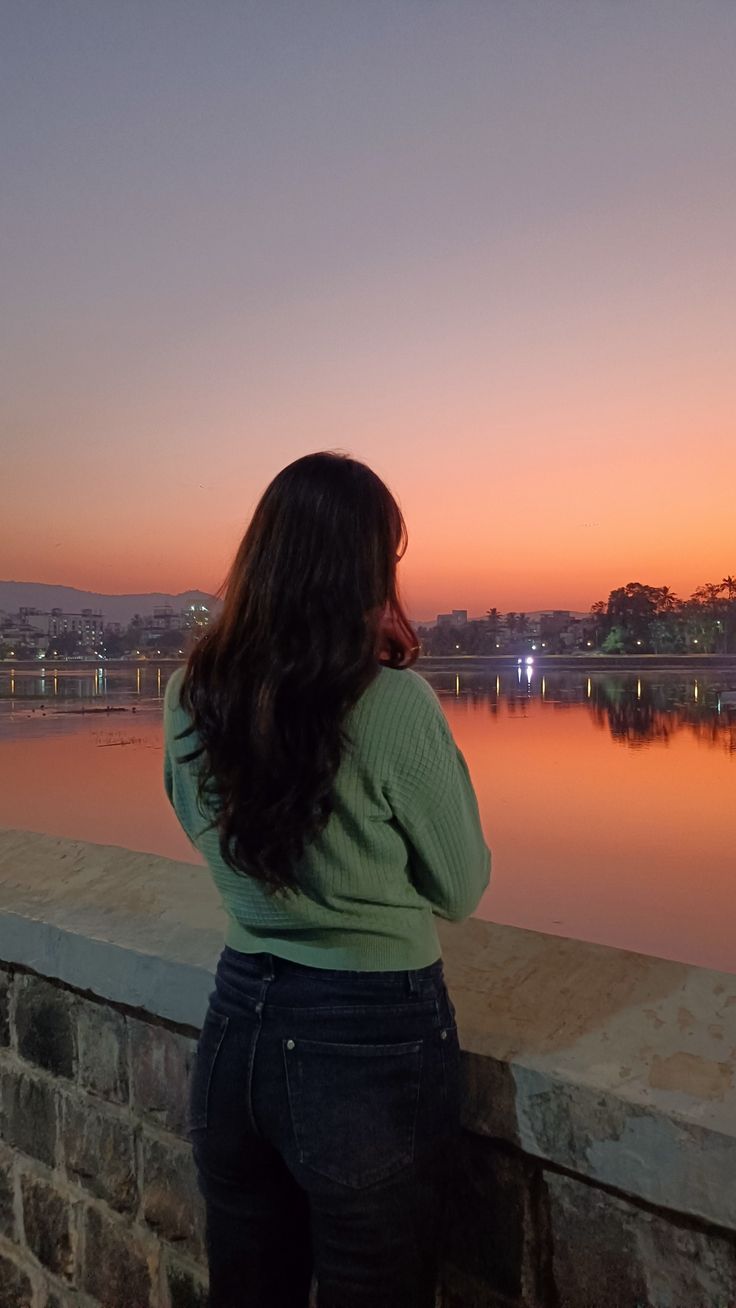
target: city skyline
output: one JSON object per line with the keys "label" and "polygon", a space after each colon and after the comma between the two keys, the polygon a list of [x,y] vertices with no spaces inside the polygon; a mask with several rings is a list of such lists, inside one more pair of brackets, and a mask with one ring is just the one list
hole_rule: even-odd
{"label": "city skyline", "polygon": [[[59,606],[60,610],[69,611],[68,605],[79,597],[77,611],[92,607],[97,611],[108,600],[116,605],[125,600],[140,607],[148,601],[150,609],[167,605],[172,601],[182,601],[187,609],[193,600],[198,606],[204,598],[218,605],[223,601],[213,592],[190,586],[176,592],[153,590],[145,592],[102,592],[87,590],[67,584],[0,578],[0,613],[15,613],[24,608],[45,611],[44,606]],[[518,604],[507,606],[488,604],[476,612],[467,607],[453,604],[420,617],[410,611],[409,616],[414,623],[426,625],[461,614],[461,622],[481,621],[492,613],[501,617],[520,614],[532,617],[564,612],[574,618],[586,616],[612,598],[613,594],[631,586],[638,587],[640,582],[621,583],[619,578],[617,585],[586,607],[579,609],[558,603],[528,608]],[[691,591],[678,593],[677,588],[665,584],[661,587],[652,587],[643,582],[643,588],[663,591],[668,608],[698,598],[704,602],[706,591],[718,591],[732,602],[736,588],[736,579],[729,573],[707,583],[701,578]]]}

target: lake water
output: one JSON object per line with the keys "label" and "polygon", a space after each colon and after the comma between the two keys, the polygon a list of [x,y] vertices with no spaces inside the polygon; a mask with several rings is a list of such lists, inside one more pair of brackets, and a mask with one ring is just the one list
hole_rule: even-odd
{"label": "lake water", "polygon": [[[449,672],[428,674],[471,770],[494,863],[492,880],[476,916],[736,972],[736,804],[736,712],[719,704],[722,691],[736,686],[736,673],[538,672],[506,667],[501,673]],[[201,861],[178,826],[162,789],[161,706],[166,683],[174,664],[95,669],[0,670],[0,824],[154,852],[195,863]],[[125,711],[100,714],[80,711],[109,705]]]}

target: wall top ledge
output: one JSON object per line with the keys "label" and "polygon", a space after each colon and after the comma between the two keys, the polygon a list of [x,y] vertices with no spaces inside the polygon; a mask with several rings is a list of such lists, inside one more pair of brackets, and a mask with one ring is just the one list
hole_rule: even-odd
{"label": "wall top ledge", "polygon": [[[713,1164],[706,1185],[711,1197],[689,1201],[685,1208],[736,1229],[736,976],[613,948],[472,919],[460,924],[439,923],[448,986],[455,1004],[470,1090],[469,1126],[489,1134],[507,1136],[527,1150],[648,1198],[668,1180],[663,1149],[675,1151],[670,1162],[691,1194],[697,1181],[687,1163],[694,1151]],[[0,958],[112,1001],[145,1010],[164,1019],[196,1027],[201,1023],[224,933],[225,916],[206,868],[144,853],[19,830],[1,830],[0,835]],[[714,1198],[723,1167],[723,1203]],[[646,1177],[641,1171],[642,1150],[647,1159]],[[626,1164],[625,1186],[618,1171]]]}

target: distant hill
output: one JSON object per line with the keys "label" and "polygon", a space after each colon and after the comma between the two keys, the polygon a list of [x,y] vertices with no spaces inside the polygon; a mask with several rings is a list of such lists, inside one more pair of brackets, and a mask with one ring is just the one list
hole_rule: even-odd
{"label": "distant hill", "polygon": [[35,607],[45,611],[58,606],[68,612],[78,612],[85,607],[101,611],[105,622],[118,622],[126,626],[136,613],[150,614],[155,606],[170,604],[177,611],[191,604],[204,604],[212,611],[218,611],[222,603],[214,597],[198,590],[189,590],[175,595],[158,592],[139,594],[101,594],[69,587],[30,582],[0,581],[0,610],[16,614],[20,607]]}
{"label": "distant hill", "polygon": [[[191,604],[204,604],[212,611],[218,611],[222,604],[215,597],[197,590],[186,591],[175,595],[159,592],[136,594],[108,595],[85,591],[75,588],[31,582],[0,581],[0,611],[15,613],[21,606],[36,607],[43,610],[60,607],[69,612],[77,612],[86,607],[101,610],[105,621],[127,625],[135,613],[149,614],[155,606],[170,604],[176,611]],[[436,616],[426,619],[410,619],[415,626],[434,627],[436,623]],[[541,612],[551,612],[547,609],[525,613],[529,620],[537,620]],[[589,616],[584,612],[571,611],[572,618]],[[478,620],[484,616],[480,614],[476,618],[470,617],[470,621]]]}

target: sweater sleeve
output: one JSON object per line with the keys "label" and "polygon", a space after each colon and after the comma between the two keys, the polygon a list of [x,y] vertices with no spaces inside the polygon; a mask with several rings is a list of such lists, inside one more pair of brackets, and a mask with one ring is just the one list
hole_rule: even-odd
{"label": "sweater sleeve", "polygon": [[171,687],[176,676],[176,669],[165,688],[163,704],[163,783],[165,792],[170,804],[175,807],[174,800],[173,767],[169,741],[172,691]]}
{"label": "sweater sleeve", "polygon": [[168,800],[187,838],[197,848],[194,832],[195,826],[191,819],[192,800],[190,793],[192,786],[191,780],[182,766],[177,764],[177,757],[182,753],[192,748],[191,743],[174,738],[176,723],[175,717],[178,700],[179,670],[177,669],[172,675],[166,687],[163,706],[163,787]]}
{"label": "sweater sleeve", "polygon": [[484,838],[477,800],[465,758],[455,743],[441,705],[430,685],[424,681],[424,689],[411,722],[405,720],[387,788],[387,798],[410,851],[410,869],[415,888],[430,902],[435,915],[455,921],[468,917],[475,909],[490,880],[491,854]]}

